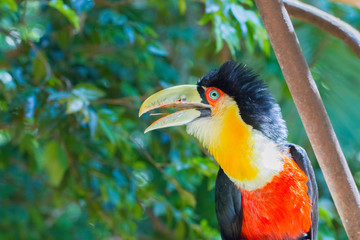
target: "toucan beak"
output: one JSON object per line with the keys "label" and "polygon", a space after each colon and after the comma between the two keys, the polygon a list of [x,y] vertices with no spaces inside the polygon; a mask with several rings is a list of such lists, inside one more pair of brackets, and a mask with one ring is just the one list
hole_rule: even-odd
{"label": "toucan beak", "polygon": [[168,127],[175,126],[184,125],[200,117],[202,110],[210,110],[210,105],[204,103],[197,89],[197,85],[179,85],[181,86],[176,86],[162,90],[152,95],[144,101],[140,108],[139,113],[139,117],[145,113],[155,109],[167,107],[182,109],[180,111],[173,113],[159,119],[149,126],[145,131],[145,133],[153,130]]}

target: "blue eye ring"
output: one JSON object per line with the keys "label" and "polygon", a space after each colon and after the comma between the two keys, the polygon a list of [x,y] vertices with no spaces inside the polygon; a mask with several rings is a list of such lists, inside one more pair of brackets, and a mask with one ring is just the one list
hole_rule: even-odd
{"label": "blue eye ring", "polygon": [[210,98],[214,100],[218,99],[220,95],[218,91],[215,90],[211,90],[208,95],[209,95]]}

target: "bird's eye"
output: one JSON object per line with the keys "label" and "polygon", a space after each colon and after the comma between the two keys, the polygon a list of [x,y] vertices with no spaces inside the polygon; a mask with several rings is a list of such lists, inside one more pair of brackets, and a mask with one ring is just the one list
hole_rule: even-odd
{"label": "bird's eye", "polygon": [[217,103],[221,98],[224,94],[221,90],[214,87],[210,87],[206,89],[206,98],[208,102],[211,106],[215,106]]}
{"label": "bird's eye", "polygon": [[217,100],[215,99],[219,98],[219,92],[215,90],[211,90],[209,93],[209,97],[214,100]]}

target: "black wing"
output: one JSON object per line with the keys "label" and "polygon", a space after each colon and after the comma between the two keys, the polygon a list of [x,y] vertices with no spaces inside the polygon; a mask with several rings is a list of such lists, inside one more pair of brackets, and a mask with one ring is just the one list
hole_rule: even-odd
{"label": "black wing", "polygon": [[215,190],[215,208],[218,222],[220,229],[221,236],[223,240],[239,240],[241,236],[242,220],[242,213],[241,192],[228,177],[220,167],[218,172],[216,181]]}
{"label": "black wing", "polygon": [[312,225],[310,231],[303,236],[298,239],[304,239],[315,240],[317,232],[318,224],[318,190],[317,186],[314,172],[309,159],[307,155],[305,150],[301,147],[294,144],[287,144],[290,151],[292,158],[303,172],[308,176],[308,180],[307,184],[308,188],[308,196],[312,202],[312,206],[311,219]]}

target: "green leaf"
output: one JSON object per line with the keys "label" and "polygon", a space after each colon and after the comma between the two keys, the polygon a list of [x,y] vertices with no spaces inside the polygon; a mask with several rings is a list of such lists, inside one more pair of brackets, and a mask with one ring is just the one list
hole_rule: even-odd
{"label": "green leaf", "polygon": [[100,23],[107,25],[112,24],[116,26],[119,26],[124,25],[127,20],[127,17],[124,15],[117,13],[117,12],[110,9],[104,9],[106,10],[102,11],[98,19]]}
{"label": "green leaf", "polygon": [[233,56],[234,54],[235,56],[235,49],[239,49],[240,45],[240,42],[236,32],[236,29],[232,27],[229,23],[223,23],[221,26],[222,35],[223,39],[227,42],[229,48]]}
{"label": "green leaf", "polygon": [[38,82],[43,79],[46,75],[46,67],[43,62],[43,59],[45,59],[45,56],[40,52],[39,51],[36,57],[33,61],[33,73],[34,79],[37,83]]}
{"label": "green leaf", "polygon": [[104,133],[112,143],[115,143],[116,139],[115,133],[112,130],[104,120],[100,120],[99,122],[102,129]]}
{"label": "green leaf", "polygon": [[147,46],[149,47],[147,47],[149,51],[155,55],[163,56],[167,56],[168,54],[165,48],[161,43],[157,42],[155,43],[154,43],[150,45]]}
{"label": "green leaf", "polygon": [[178,4],[180,13],[182,15],[185,13],[186,9],[186,1],[184,0],[178,0]]}
{"label": "green leaf", "polygon": [[83,99],[89,100],[89,101],[98,99],[104,96],[105,95],[104,91],[100,89],[94,85],[89,83],[82,83],[75,86],[75,87],[72,91],[73,94]]}
{"label": "green leaf", "polygon": [[77,112],[81,110],[85,105],[84,101],[79,98],[69,98],[68,100],[67,98],[67,103],[66,114],[69,114]]}
{"label": "green leaf", "polygon": [[265,55],[269,57],[270,56],[271,48],[269,41],[270,40],[263,40],[263,51]]}
{"label": "green leaf", "polygon": [[10,143],[11,137],[10,132],[5,130],[1,130],[0,128],[0,146],[2,146],[8,143],[9,141]]}
{"label": "green leaf", "polygon": [[189,206],[194,207],[196,206],[196,200],[194,196],[191,192],[188,191],[183,189],[178,189],[181,196],[182,201],[187,205],[191,205]]}
{"label": "green leaf", "polygon": [[231,11],[238,22],[239,22],[241,30],[243,35],[246,35],[248,31],[246,24],[247,20],[248,20],[245,14],[245,10],[240,5],[232,4],[231,7]]}
{"label": "green leaf", "polygon": [[320,206],[319,211],[319,218],[324,221],[328,225],[326,226],[332,227],[333,223],[332,225],[332,219],[331,212],[328,210],[324,208],[321,208]]}
{"label": "green leaf", "polygon": [[124,32],[127,37],[129,41],[129,43],[133,44],[135,41],[135,34],[134,29],[130,26],[125,26],[124,28]]}
{"label": "green leaf", "polygon": [[68,162],[65,150],[64,150],[58,142],[54,141],[50,141],[45,147],[43,152],[42,155],[44,165],[44,169],[46,172],[49,178],[49,182],[54,186],[58,186],[61,182],[63,178],[64,174],[68,167]]}
{"label": "green leaf", "polygon": [[73,10],[61,0],[51,0],[48,5],[56,9],[62,14],[73,24],[77,31],[78,30],[80,29],[79,18],[76,14],[74,10]]}
{"label": "green leaf", "polygon": [[183,221],[179,221],[175,229],[175,233],[176,239],[184,239],[186,229],[185,227],[185,223]]}
{"label": "green leaf", "polygon": [[216,39],[216,52],[218,52],[222,49],[223,45],[223,41],[221,32],[220,27],[221,23],[221,19],[220,16],[216,15],[215,15],[214,19],[214,23],[213,27]]}
{"label": "green leaf", "polygon": [[248,51],[252,53],[255,51],[255,41],[253,37],[253,35],[249,34],[248,34],[245,39],[245,44]]}
{"label": "green leaf", "polygon": [[239,49],[240,45],[240,42],[237,35],[236,29],[231,26],[229,22],[225,21],[222,20],[220,16],[216,15],[214,19],[214,30],[216,38],[216,50],[217,52],[221,50],[223,45],[222,39],[223,40],[225,40],[233,56],[235,53],[235,49]]}
{"label": "green leaf", "polygon": [[8,9],[13,11],[17,11],[18,9],[16,2],[13,0],[0,0],[0,8]]}
{"label": "green leaf", "polygon": [[212,13],[216,12],[220,10],[220,6],[214,1],[216,0],[206,0],[205,7],[205,13]]}
{"label": "green leaf", "polygon": [[56,41],[62,49],[66,49],[66,47],[68,47],[71,42],[73,38],[73,34],[72,30],[67,28],[60,29],[62,30],[57,31]]}
{"label": "green leaf", "polygon": [[159,202],[155,202],[153,206],[153,211],[155,216],[157,216],[164,215],[166,212],[166,207],[164,203]]}
{"label": "green leaf", "polygon": [[61,86],[62,83],[60,79],[53,77],[52,77],[48,79],[47,82],[47,83],[50,87]]}
{"label": "green leaf", "polygon": [[76,223],[76,222],[81,216],[81,208],[78,204],[74,203],[70,203],[66,208],[66,209],[63,214],[60,218],[59,221],[63,221],[65,224],[69,224]]}
{"label": "green leaf", "polygon": [[257,26],[261,26],[261,23],[259,18],[254,11],[246,10],[245,9],[244,14],[245,14],[247,19],[251,22],[255,24]]}
{"label": "green leaf", "polygon": [[98,116],[96,112],[90,109],[89,112],[89,120],[88,124],[90,131],[91,138],[92,136],[93,138],[96,132],[98,121]]}
{"label": "green leaf", "polygon": [[213,14],[204,14],[203,16],[198,22],[199,25],[204,25],[213,19]]}
{"label": "green leaf", "polygon": [[48,101],[51,101],[65,99],[71,97],[71,94],[67,92],[61,92],[53,91],[53,89],[51,89],[49,94]]}
{"label": "green leaf", "polygon": [[106,190],[106,192],[108,196],[109,201],[115,205],[117,205],[120,201],[120,196],[118,190],[114,188],[109,184],[107,184],[109,183],[105,184]]}
{"label": "green leaf", "polygon": [[14,80],[13,79],[13,78],[8,72],[4,70],[0,70],[0,83],[2,82],[5,86],[7,90],[15,89],[16,88],[16,84]]}
{"label": "green leaf", "polygon": [[43,153],[43,147],[42,149],[38,141],[34,139],[31,139],[31,142],[29,147],[32,149],[37,166],[38,169],[41,170],[43,169],[44,165],[44,159],[42,155]]}

